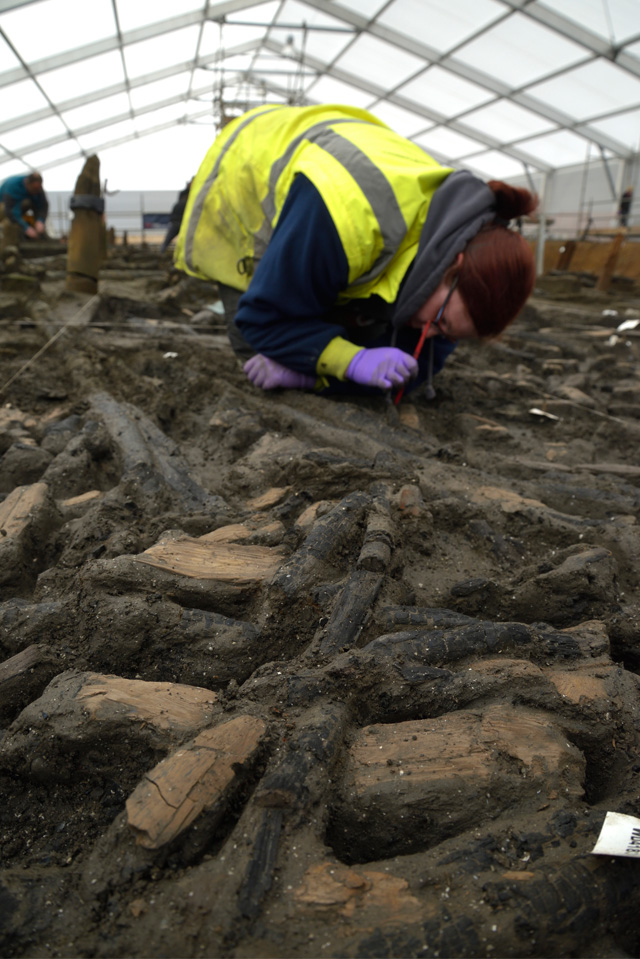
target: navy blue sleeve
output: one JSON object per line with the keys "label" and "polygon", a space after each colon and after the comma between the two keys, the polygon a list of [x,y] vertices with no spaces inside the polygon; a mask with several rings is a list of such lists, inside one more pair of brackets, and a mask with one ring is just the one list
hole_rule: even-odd
{"label": "navy blue sleeve", "polygon": [[251,279],[249,287],[240,300],[235,322],[246,342],[255,350],[298,372],[314,375],[318,358],[331,340],[338,336],[349,338],[345,329],[337,324],[323,321],[321,317],[335,305],[338,293],[348,285],[348,262],[336,228],[320,194],[312,183],[302,175],[296,175],[269,244]]}

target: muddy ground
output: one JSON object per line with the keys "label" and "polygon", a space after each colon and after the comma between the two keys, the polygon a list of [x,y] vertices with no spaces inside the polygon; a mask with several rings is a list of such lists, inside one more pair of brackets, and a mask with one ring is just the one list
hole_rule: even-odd
{"label": "muddy ground", "polygon": [[639,599],[640,418],[639,331],[614,332],[623,319],[640,316],[640,297],[582,289],[578,295],[538,292],[508,333],[492,344],[461,344],[437,380],[436,400],[410,395],[397,410],[381,399],[328,399],[297,391],[266,394],[250,386],[226,343],[219,314],[201,309],[216,300],[216,289],[172,272],[169,259],[151,251],[118,250],[103,268],[98,299],[64,292],[64,256],[45,255],[5,266],[0,297],[0,727],[0,952],[5,956],[435,957],[638,956],[639,863],[591,854],[607,809],[640,816]]}

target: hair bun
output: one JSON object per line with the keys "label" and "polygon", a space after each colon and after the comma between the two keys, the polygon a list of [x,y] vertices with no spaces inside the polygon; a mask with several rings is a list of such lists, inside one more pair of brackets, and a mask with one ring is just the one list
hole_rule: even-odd
{"label": "hair bun", "polygon": [[506,220],[526,215],[534,211],[538,204],[538,196],[525,189],[512,186],[502,181],[491,180],[487,184],[495,195],[497,216]]}

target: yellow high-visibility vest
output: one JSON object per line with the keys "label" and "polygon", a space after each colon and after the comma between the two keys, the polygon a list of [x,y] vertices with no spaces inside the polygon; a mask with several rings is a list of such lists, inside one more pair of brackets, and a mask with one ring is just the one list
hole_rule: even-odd
{"label": "yellow high-visibility vest", "polygon": [[266,249],[295,175],[304,174],[320,193],[339,234],[349,266],[348,286],[341,296],[341,301],[375,295],[394,303],[404,276],[417,251],[420,235],[434,191],[453,170],[434,161],[419,146],[391,131],[387,126],[365,110],[343,106],[296,107],[267,105],[255,108],[227,125],[210,148],[192,184],[176,247],[175,266],[192,275],[221,282],[240,290],[246,291],[254,268]]}

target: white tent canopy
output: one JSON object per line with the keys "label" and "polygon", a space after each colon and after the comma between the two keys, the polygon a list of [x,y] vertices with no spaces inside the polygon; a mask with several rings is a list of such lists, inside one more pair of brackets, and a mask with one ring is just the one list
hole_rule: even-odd
{"label": "white tent canopy", "polygon": [[[77,170],[81,156],[128,151],[129,163],[137,163],[131,145],[144,141],[168,164],[172,149],[183,156],[180,181],[191,175],[223,121],[261,102],[348,103],[367,108],[440,161],[472,170],[485,178],[529,178],[580,163],[593,153],[632,178],[640,137],[640,0],[262,0],[0,0],[0,178],[37,167],[49,182],[56,171]],[[618,182],[609,177],[612,195],[620,187]],[[175,174],[167,176],[166,189],[175,185]]]}

